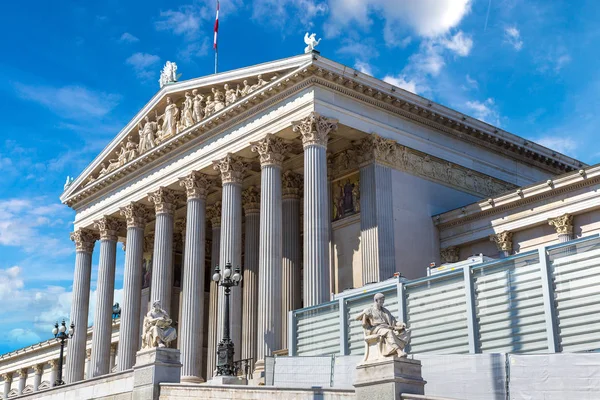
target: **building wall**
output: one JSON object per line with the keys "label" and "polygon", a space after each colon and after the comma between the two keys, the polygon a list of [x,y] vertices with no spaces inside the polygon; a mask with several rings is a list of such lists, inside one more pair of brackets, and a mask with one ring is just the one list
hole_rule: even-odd
{"label": "building wall", "polygon": [[356,288],[362,286],[362,264],[360,246],[360,213],[334,222],[332,227],[333,231],[332,235],[334,254],[335,287],[335,292],[338,293],[349,288]]}
{"label": "building wall", "polygon": [[439,243],[438,232],[431,219],[432,215],[453,209],[478,200],[475,196],[432,182],[416,177],[400,171],[392,170],[393,198],[393,211],[396,259],[396,269],[408,278],[417,278],[425,275],[426,269],[432,261],[439,264]]}

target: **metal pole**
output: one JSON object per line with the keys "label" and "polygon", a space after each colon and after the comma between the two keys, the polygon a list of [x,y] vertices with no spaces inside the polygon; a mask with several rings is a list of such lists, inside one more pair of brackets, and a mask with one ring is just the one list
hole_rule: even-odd
{"label": "metal pole", "polygon": [[215,74],[217,74],[218,66],[218,49],[215,49]]}
{"label": "metal pole", "polygon": [[229,323],[230,317],[230,302],[230,298],[229,298],[231,290],[230,287],[226,286],[224,291],[225,293],[225,301],[224,322],[224,330],[223,339],[227,341],[231,340],[230,339],[230,327]]}
{"label": "metal pole", "polygon": [[63,385],[62,377],[63,361],[63,355],[65,339],[61,337],[60,353],[59,364],[58,377],[55,383],[55,386],[58,386]]}

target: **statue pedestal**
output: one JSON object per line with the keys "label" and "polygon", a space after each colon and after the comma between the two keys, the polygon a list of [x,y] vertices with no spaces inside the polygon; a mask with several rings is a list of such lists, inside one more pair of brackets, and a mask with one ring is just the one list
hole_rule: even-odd
{"label": "statue pedestal", "polygon": [[178,349],[162,348],[152,348],[139,351],[136,355],[136,363],[134,367],[134,387],[132,395],[132,400],[159,400],[159,383],[179,383],[182,365],[180,361],[180,353]]}
{"label": "statue pedestal", "polygon": [[231,376],[215,376],[208,382],[209,384],[218,385],[247,385],[248,383],[247,379],[243,377]]}
{"label": "statue pedestal", "polygon": [[359,364],[356,368],[356,379],[354,383],[357,400],[400,400],[403,393],[408,394],[418,394],[423,395],[426,382],[422,377],[420,361],[395,356],[382,358]]}

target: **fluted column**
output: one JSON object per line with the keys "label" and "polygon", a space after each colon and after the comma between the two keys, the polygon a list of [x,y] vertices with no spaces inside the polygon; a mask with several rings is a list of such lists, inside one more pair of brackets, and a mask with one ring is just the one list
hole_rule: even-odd
{"label": "fluted column", "polygon": [[41,379],[43,372],[43,364],[38,364],[33,367],[34,373],[33,391],[36,392],[39,390],[39,387],[41,383]]}
{"label": "fluted column", "polygon": [[71,240],[75,241],[76,249],[74,278],[73,283],[73,295],[70,315],[71,321],[75,326],[74,336],[68,341],[66,354],[65,377],[65,383],[73,383],[84,379],[84,375],[89,305],[92,258],[92,254],[95,242],[98,237],[97,233],[83,228],[71,233]]}
{"label": "fluted column", "polygon": [[115,342],[114,344],[111,344],[110,349],[110,356],[109,369],[109,373],[113,371],[112,370],[116,365],[116,358],[118,346]]}
{"label": "fluted column", "polygon": [[360,207],[361,241],[362,275],[363,284],[382,281],[390,278],[396,273],[393,216],[392,171],[389,164],[393,163],[397,147],[395,140],[382,138],[376,134],[372,134],[355,144],[356,153],[360,164]]}
{"label": "fluted column", "polygon": [[254,185],[243,191],[243,205],[245,216],[245,234],[244,255],[243,282],[243,307],[241,359],[255,359],[256,353],[256,335],[258,292],[258,277],[260,221],[260,194]]}
{"label": "fluted column", "polygon": [[159,301],[163,309],[170,315],[171,313],[171,291],[173,283],[173,242],[174,212],[181,198],[179,194],[172,190],[162,187],[153,193],[149,194],[148,200],[155,206],[156,217],[155,228],[155,237],[153,257],[153,266],[151,288],[151,302]]}
{"label": "fluted column", "polygon": [[206,234],[205,230],[206,220],[206,196],[212,181],[208,176],[194,171],[180,181],[181,186],[185,187],[187,198],[187,210],[182,291],[182,308],[179,335],[182,367],[181,372],[181,382],[203,382],[201,374],[203,333],[204,307],[205,248]]}
{"label": "fluted column", "polygon": [[300,266],[301,258],[300,213],[300,198],[302,182],[301,176],[288,170],[284,173],[282,178],[283,186],[282,191],[283,201],[282,212],[283,216],[282,279],[282,314],[281,347],[287,349],[288,347],[288,312],[300,308],[301,304],[301,268]]}
{"label": "fluted column", "polygon": [[117,371],[124,371],[132,368],[135,363],[135,357],[141,335],[139,321],[141,310],[142,267],[144,244],[144,229],[150,212],[146,206],[136,203],[132,203],[120,209],[120,214],[126,218],[127,226],[127,235],[126,239],[127,247],[125,258],[122,311],[120,323]]}
{"label": "fluted column", "polygon": [[282,265],[282,191],[281,168],[283,159],[289,150],[289,146],[280,138],[269,133],[262,141],[252,143],[252,152],[259,152],[261,167],[260,235],[259,251],[258,300],[257,342],[255,372],[264,371],[264,361],[266,356],[272,356],[274,351],[280,349],[281,339]]}
{"label": "fluted column", "polygon": [[23,390],[25,387],[27,376],[27,369],[25,368],[17,370],[17,374],[19,378],[18,383],[17,390],[17,394],[20,395],[22,394]]}
{"label": "fluted column", "polygon": [[110,373],[110,354],[112,330],[112,309],[114,297],[114,290],[116,259],[116,245],[118,237],[118,233],[124,226],[123,221],[110,217],[105,217],[95,222],[95,226],[100,230],[100,254],[97,285],[96,296],[96,305],[92,338],[92,356],[91,360],[92,372],[92,378]]}
{"label": "fluted column", "polygon": [[304,260],[303,264],[304,272],[304,307],[310,307],[330,300],[330,271],[329,248],[329,199],[327,185],[327,168],[326,151],[329,133],[337,129],[337,120],[325,118],[314,111],[309,116],[293,123],[293,130],[300,133],[304,149]]}
{"label": "fluted column", "polygon": [[499,233],[490,235],[490,241],[495,243],[499,252],[500,257],[503,258],[507,257],[511,255],[513,246],[512,239],[513,233],[509,231],[504,231]]}
{"label": "fluted column", "polygon": [[92,377],[91,374],[91,349],[87,349],[86,352],[86,364],[87,370],[85,377],[85,379],[89,379]]}
{"label": "fluted column", "polygon": [[58,359],[54,359],[47,362],[50,367],[50,382],[51,386],[55,386],[56,378],[57,380],[58,364]]}
{"label": "fluted column", "polygon": [[[220,171],[222,183],[222,201],[220,261],[223,265],[229,262],[234,267],[241,267],[242,223],[242,182],[245,171],[249,164],[233,154],[229,154],[219,161],[213,161],[215,170]],[[231,311],[230,326],[231,338],[237,349],[237,356],[233,359],[239,359],[241,342],[242,296],[240,288],[231,291],[230,299]],[[224,289],[219,287],[218,340],[222,338],[223,325]]]}
{"label": "fluted column", "polygon": [[[209,299],[208,337],[207,362],[207,380],[211,379],[216,368],[216,353],[218,342],[218,290],[217,283],[211,280],[210,286]],[[219,263],[220,247],[221,217],[222,212],[221,207],[221,202],[216,202],[213,206],[207,207],[207,217],[211,223],[212,227],[211,268],[211,273]]]}
{"label": "fluted column", "polygon": [[554,227],[558,236],[559,243],[567,242],[573,239],[573,216],[567,213],[555,218],[548,219],[548,224]]}
{"label": "fluted column", "polygon": [[9,393],[11,389],[12,379],[12,373],[3,373],[2,376],[4,382],[3,389],[3,399],[7,399],[8,397],[8,393]]}

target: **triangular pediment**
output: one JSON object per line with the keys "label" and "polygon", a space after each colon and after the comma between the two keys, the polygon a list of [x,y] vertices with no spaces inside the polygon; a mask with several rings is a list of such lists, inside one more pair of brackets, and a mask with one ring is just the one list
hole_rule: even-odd
{"label": "triangular pediment", "polygon": [[164,151],[154,151],[164,143],[186,131],[193,129],[199,124],[221,114],[223,110],[234,108],[242,103],[256,102],[256,97],[276,84],[278,80],[304,65],[309,65],[312,59],[312,53],[199,78],[167,84],[154,96],[76,179],[65,184],[65,191],[61,197],[63,201],[72,195],[94,185],[98,181],[113,175],[115,171],[130,169],[142,158],[152,152],[164,153]]}

